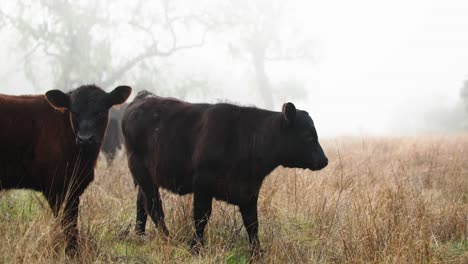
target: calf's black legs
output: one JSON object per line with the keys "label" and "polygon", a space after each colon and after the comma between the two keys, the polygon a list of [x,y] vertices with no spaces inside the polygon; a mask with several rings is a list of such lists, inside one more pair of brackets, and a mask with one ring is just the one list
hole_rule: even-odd
{"label": "calf's black legs", "polygon": [[248,234],[250,244],[252,248],[253,255],[257,255],[261,253],[260,242],[258,236],[258,222],[257,205],[257,201],[256,201],[243,205],[239,206],[242,216],[244,224]]}
{"label": "calf's black legs", "polygon": [[[164,220],[164,214],[158,186],[153,184],[147,170],[144,166],[138,166],[139,162],[129,162],[131,172],[138,185],[136,226],[135,227],[137,233],[144,234],[148,214],[157,227],[161,228],[164,234],[169,235]],[[195,231],[190,244],[192,252],[199,253],[204,243],[204,231],[211,215],[213,195],[210,191],[210,184],[213,180],[213,173],[199,173],[194,174],[193,189],[193,219]],[[240,203],[239,207],[245,227],[247,231],[253,255],[256,256],[262,253],[258,233],[258,223],[257,198]]]}
{"label": "calf's black legs", "polygon": [[162,203],[159,191],[157,186],[150,185],[150,188],[145,188],[143,192],[143,196],[145,197],[145,209],[147,213],[148,213],[155,224],[166,236],[170,234],[169,233],[165,224],[164,217],[164,212],[162,207]]}
{"label": "calf's black legs", "polygon": [[142,235],[145,233],[145,229],[147,220],[147,213],[145,207],[145,199],[142,191],[138,186],[137,202],[136,206],[137,210],[136,213],[136,223],[135,230],[137,234]]}
{"label": "calf's black legs", "polygon": [[194,195],[193,212],[195,231],[194,237],[191,243],[191,248],[194,253],[198,253],[203,245],[204,241],[204,230],[208,222],[209,218],[211,214],[212,206],[212,196],[205,194],[202,192],[195,192]]}
{"label": "calf's black legs", "polygon": [[130,156],[128,164],[134,179],[137,183],[138,187],[136,224],[135,229],[137,233],[144,235],[147,216],[149,213],[149,215],[157,227],[160,228],[165,235],[169,234],[165,224],[163,210],[158,187],[158,186],[152,184],[150,175],[144,165],[138,157]]}

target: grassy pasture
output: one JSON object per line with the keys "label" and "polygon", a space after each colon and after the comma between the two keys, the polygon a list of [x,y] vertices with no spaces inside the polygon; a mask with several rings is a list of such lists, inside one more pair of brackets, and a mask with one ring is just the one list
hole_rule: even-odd
{"label": "grassy pasture", "polygon": [[[272,263],[468,263],[468,134],[434,137],[379,138],[375,137],[324,139],[322,144],[330,160],[329,166],[322,171],[314,172],[297,169],[278,168],[265,180],[259,201],[260,240],[266,253],[263,257],[252,262]],[[136,192],[123,155],[109,168],[102,158],[96,169],[96,178],[81,198],[80,219],[80,255],[71,259],[64,254],[64,242],[58,225],[41,194],[29,191],[0,191],[0,263],[169,263],[245,263],[251,260],[246,236],[238,208],[219,201],[214,202],[212,216],[206,230],[206,245],[202,254],[194,257],[187,246],[192,234],[191,209],[191,196],[180,197],[164,191],[162,197],[171,238],[163,238],[148,220],[147,236],[139,237],[134,234]]]}

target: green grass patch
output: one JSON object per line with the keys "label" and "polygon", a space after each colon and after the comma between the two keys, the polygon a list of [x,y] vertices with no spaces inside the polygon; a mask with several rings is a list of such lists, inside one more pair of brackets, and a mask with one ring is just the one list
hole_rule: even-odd
{"label": "green grass patch", "polygon": [[136,245],[125,241],[120,241],[113,246],[114,252],[116,255],[121,256],[138,256],[141,250],[141,246]]}
{"label": "green grass patch", "polygon": [[225,262],[228,264],[241,264],[248,263],[250,259],[250,254],[251,254],[247,248],[243,247],[236,247],[227,252]]}
{"label": "green grass patch", "polygon": [[459,241],[453,241],[449,242],[444,245],[443,246],[444,250],[442,251],[444,252],[442,257],[443,259],[448,261],[458,259],[462,259],[464,256],[467,261],[468,259],[468,240],[466,237]]}
{"label": "green grass patch", "polygon": [[43,210],[38,202],[38,198],[43,200],[41,193],[25,190],[11,190],[11,191],[4,192],[0,198],[0,216],[3,221],[8,221],[14,219],[25,221],[31,221],[41,213],[41,210]]}

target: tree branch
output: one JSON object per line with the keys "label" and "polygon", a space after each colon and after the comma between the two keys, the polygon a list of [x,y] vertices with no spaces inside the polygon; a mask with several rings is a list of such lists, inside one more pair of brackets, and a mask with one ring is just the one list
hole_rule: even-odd
{"label": "tree branch", "polygon": [[195,19],[196,16],[192,15],[183,17],[185,16],[169,17],[169,0],[163,0],[163,5],[165,21],[165,25],[170,33],[172,41],[171,47],[167,50],[163,50],[159,48],[159,44],[150,28],[140,25],[135,22],[131,22],[131,25],[144,32],[152,39],[152,43],[145,51],[124,63],[121,67],[111,74],[107,79],[102,82],[103,87],[108,87],[128,71],[141,61],[154,57],[168,57],[178,51],[200,47],[204,45],[209,28],[205,23],[205,29],[199,42],[188,45],[177,45],[177,35],[174,28],[174,23],[179,20],[185,20],[189,19],[199,21],[203,21],[200,19]]}

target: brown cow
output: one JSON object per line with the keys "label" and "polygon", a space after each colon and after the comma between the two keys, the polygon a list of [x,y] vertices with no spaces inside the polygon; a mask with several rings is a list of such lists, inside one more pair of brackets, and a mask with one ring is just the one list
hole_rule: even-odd
{"label": "brown cow", "polygon": [[67,93],[56,90],[48,91],[45,95],[29,96],[18,96],[0,95],[0,147],[0,189],[30,189],[42,192],[47,200],[53,212],[54,216],[58,216],[60,209],[63,205],[63,215],[61,222],[67,236],[67,252],[75,252],[78,231],[77,224],[79,198],[94,177],[94,169],[108,121],[108,111],[111,106],[125,102],[131,92],[131,88],[127,86],[119,86],[109,93],[93,85],[86,85]]}
{"label": "brown cow", "polygon": [[141,92],[127,108],[124,114],[122,125],[129,167],[135,182],[138,186],[136,232],[144,233],[148,213],[156,225],[166,234],[168,234],[164,219],[164,214],[159,192],[159,186],[181,195],[194,193],[193,211],[195,234],[191,243],[193,251],[198,252],[203,242],[204,230],[210,216],[213,199],[222,200],[239,206],[254,254],[260,251],[258,232],[257,199],[263,181],[270,172],[280,165],[287,167],[319,170],[327,166],[328,160],[319,142],[314,123],[307,112],[299,110],[291,103],[284,104],[281,113],[250,107],[242,107],[230,104],[193,104],[169,98],[154,96],[147,92]]}

